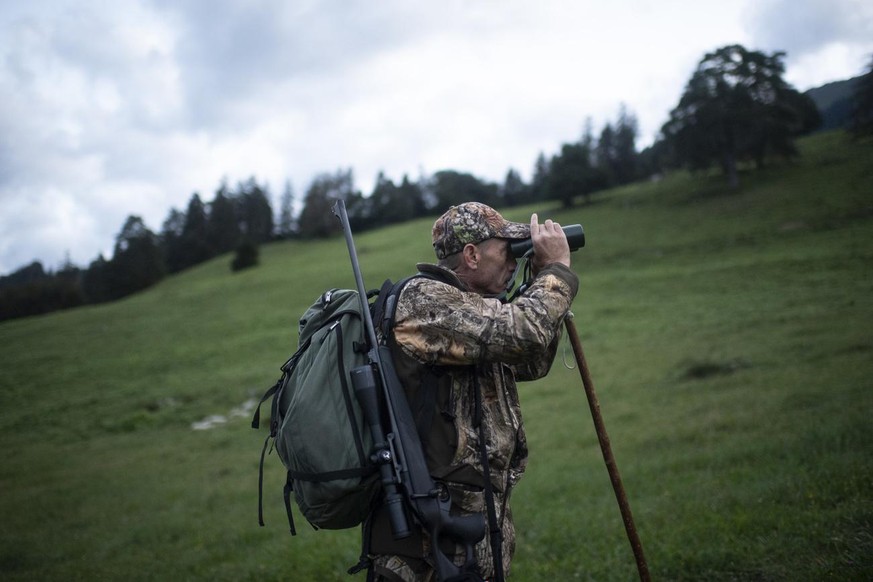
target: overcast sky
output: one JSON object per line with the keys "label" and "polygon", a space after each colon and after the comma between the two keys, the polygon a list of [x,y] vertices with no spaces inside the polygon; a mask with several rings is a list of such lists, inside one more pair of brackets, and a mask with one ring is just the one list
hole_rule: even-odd
{"label": "overcast sky", "polygon": [[639,118],[641,147],[649,145],[678,99],[695,66],[705,53],[734,42],[762,52],[786,51],[786,78],[800,91],[862,74],[873,50],[873,3],[868,0],[534,0],[445,0],[426,2],[407,0],[227,0],[0,0],[0,275],[39,259],[47,269],[57,269],[66,258],[84,268],[101,252],[109,258],[115,238],[127,215],[138,215],[157,233],[171,208],[185,210],[193,192],[209,202],[223,179],[232,186],[252,176],[269,186],[276,203],[288,180],[299,200],[317,174],[352,167],[357,187],[368,195],[379,170],[396,181],[451,168],[499,183],[511,167],[528,180],[538,153],[555,154],[563,143],[578,140],[589,116],[596,132],[616,118],[622,102]]}

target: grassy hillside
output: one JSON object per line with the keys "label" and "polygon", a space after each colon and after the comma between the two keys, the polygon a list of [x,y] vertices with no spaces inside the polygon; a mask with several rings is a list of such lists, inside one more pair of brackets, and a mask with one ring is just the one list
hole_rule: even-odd
{"label": "grassy hillside", "polygon": [[[740,192],[726,191],[719,179],[681,174],[608,192],[589,205],[568,211],[545,208],[513,209],[509,217],[524,221],[531,211],[585,226],[589,246],[573,255],[583,285],[573,308],[610,436],[655,580],[865,580],[873,578],[873,209],[873,145],[849,143],[841,134],[824,134],[801,143],[800,161],[743,176]],[[357,560],[359,532],[314,532],[302,526],[297,538],[288,537],[281,497],[283,473],[278,460],[270,456],[265,476],[267,528],[257,527],[257,460],[265,433],[249,429],[249,416],[235,410],[262,393],[296,343],[296,317],[324,288],[353,285],[344,242],[278,243],[262,249],[260,268],[232,275],[225,256],[121,302],[0,324],[0,575],[5,580],[352,580],[343,571]],[[520,535],[513,580],[634,580],[635,571],[579,380],[568,346],[546,379],[521,387],[531,451],[530,467],[512,502]],[[428,220],[359,235],[356,240],[368,285],[409,274],[415,261],[430,259]],[[228,420],[207,431],[191,427],[213,414]]]}

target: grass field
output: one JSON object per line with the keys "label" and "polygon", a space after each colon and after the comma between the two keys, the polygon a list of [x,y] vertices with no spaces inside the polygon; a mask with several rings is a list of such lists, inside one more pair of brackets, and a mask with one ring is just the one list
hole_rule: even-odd
{"label": "grass field", "polygon": [[[851,143],[843,134],[825,134],[802,141],[800,160],[743,175],[740,191],[728,191],[720,178],[675,173],[656,183],[637,184],[605,193],[592,204],[565,211],[552,208],[512,209],[507,216],[524,221],[532,211],[586,227],[588,245],[573,256],[582,287],[574,305],[575,319],[653,577],[657,580],[872,580],[873,572],[873,143]],[[288,533],[280,494],[284,474],[277,459],[269,457],[265,476],[267,528],[257,527],[257,464],[264,433],[251,430],[248,415],[233,412],[268,387],[296,343],[296,318],[324,288],[354,286],[343,241],[272,244],[261,249],[261,267],[232,275],[225,256],[120,302],[0,324],[0,579],[12,580],[354,580],[344,570],[358,560],[358,531]],[[532,459],[512,502],[520,536],[512,579],[523,581],[583,580],[630,581],[637,576],[578,375],[568,344],[547,378],[520,388]],[[411,273],[415,261],[430,259],[429,219],[356,236],[363,272],[370,286]],[[192,430],[192,425],[215,414],[228,420],[208,430]]]}

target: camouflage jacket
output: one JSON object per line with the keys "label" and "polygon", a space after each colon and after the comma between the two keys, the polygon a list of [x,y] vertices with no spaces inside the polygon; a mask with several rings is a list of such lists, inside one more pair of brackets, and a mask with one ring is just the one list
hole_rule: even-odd
{"label": "camouflage jacket", "polygon": [[[428,276],[411,280],[400,294],[394,328],[394,361],[413,409],[428,375],[438,377],[437,409],[423,439],[431,475],[449,485],[453,502],[461,513],[485,512],[484,480],[479,447],[479,433],[473,422],[475,406],[474,381],[478,382],[482,397],[482,412],[495,504],[504,539],[504,569],[507,573],[514,547],[514,529],[508,505],[510,493],[524,473],[528,452],[515,380],[534,380],[548,373],[556,352],[562,323],[578,290],[578,277],[561,264],[552,264],[539,273],[523,296],[509,304],[468,291],[454,273],[435,265],[419,264],[419,271]],[[374,545],[375,552],[425,557],[430,553],[425,535],[411,547],[408,543],[402,548]],[[402,560],[382,556],[376,562],[404,580],[428,580],[427,576],[414,576]],[[476,557],[484,576],[489,576],[493,568],[488,535],[476,547]]]}

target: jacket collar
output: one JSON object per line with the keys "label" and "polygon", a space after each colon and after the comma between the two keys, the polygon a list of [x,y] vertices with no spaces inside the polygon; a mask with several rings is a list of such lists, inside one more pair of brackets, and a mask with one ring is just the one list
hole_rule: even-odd
{"label": "jacket collar", "polygon": [[416,267],[420,273],[428,277],[450,285],[464,291],[470,291],[467,287],[453,271],[435,264],[425,263],[418,263]]}

